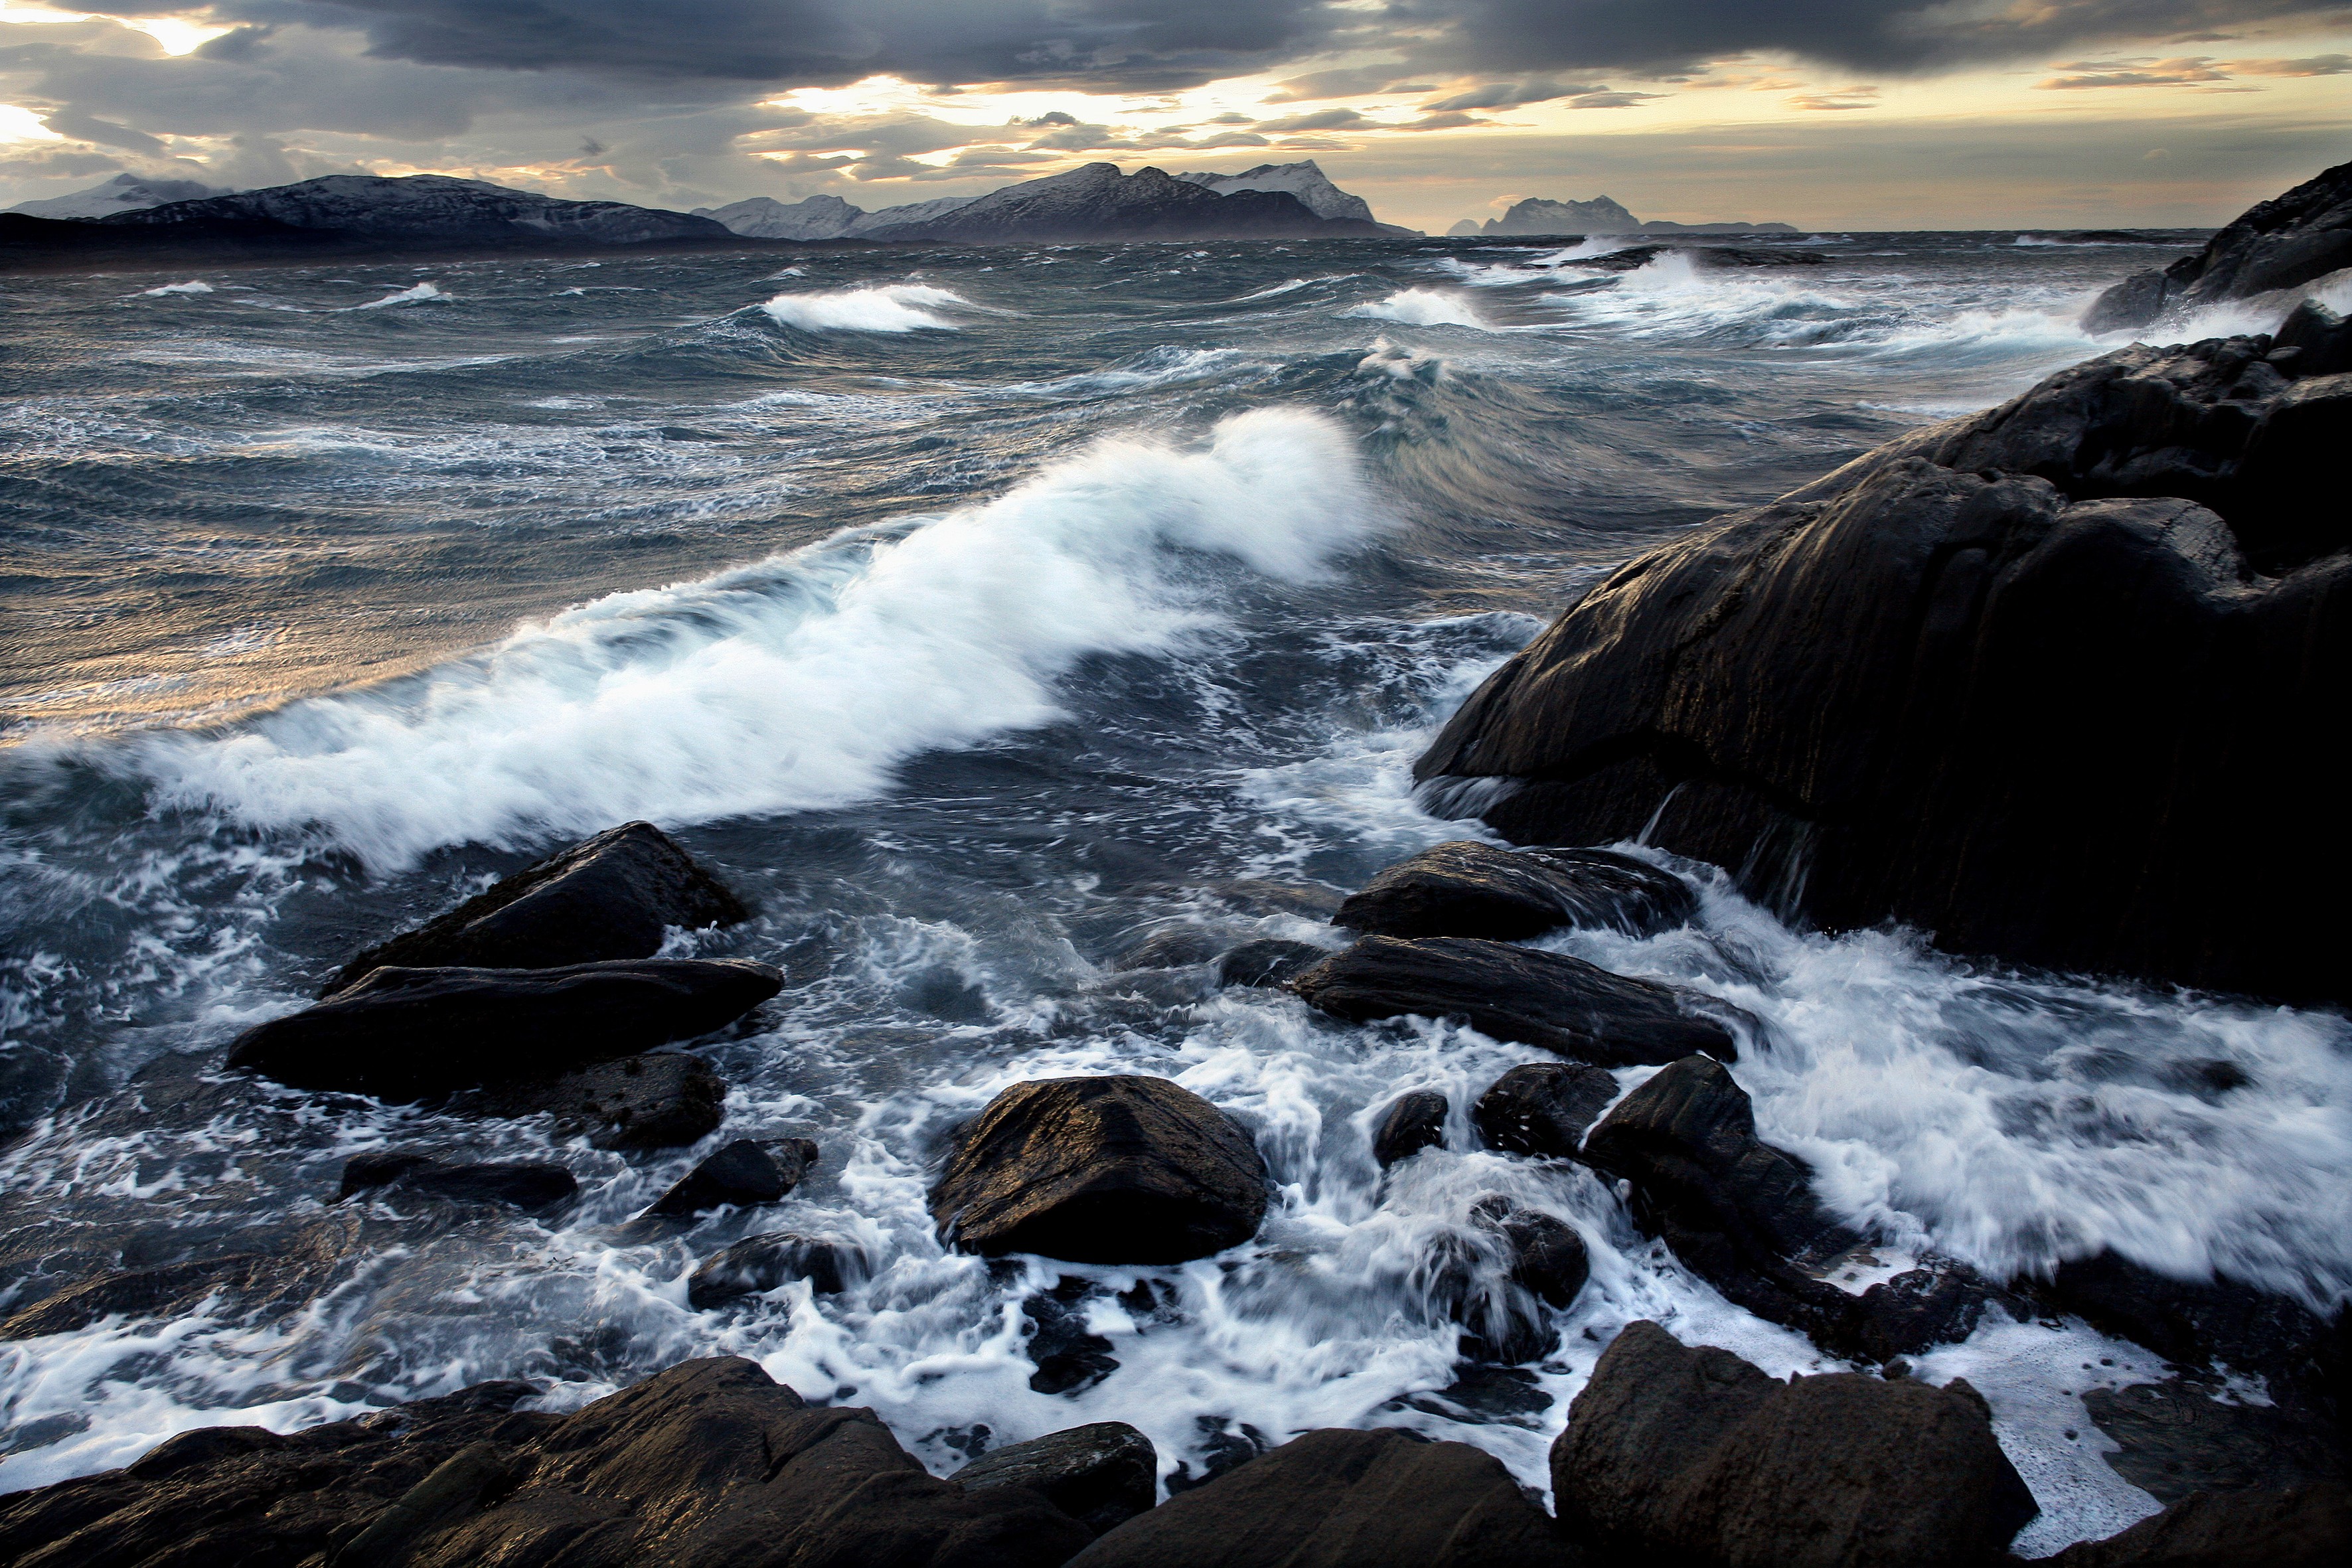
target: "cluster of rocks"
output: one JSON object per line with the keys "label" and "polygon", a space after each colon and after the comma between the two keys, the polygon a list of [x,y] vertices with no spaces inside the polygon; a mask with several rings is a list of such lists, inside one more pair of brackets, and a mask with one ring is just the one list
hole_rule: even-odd
{"label": "cluster of rocks", "polygon": [[2103,332],[2147,325],[2166,314],[2228,300],[2294,288],[2352,266],[2352,163],[2338,165],[2271,200],[2260,203],[2215,235],[2202,249],[2161,269],[2146,269],[2105,290],[2083,319],[2085,331]]}

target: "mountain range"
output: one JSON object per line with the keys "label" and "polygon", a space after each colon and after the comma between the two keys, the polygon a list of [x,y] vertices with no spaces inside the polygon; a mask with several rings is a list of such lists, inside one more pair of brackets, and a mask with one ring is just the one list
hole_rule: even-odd
{"label": "mountain range", "polygon": [[1463,219],[1447,231],[1450,237],[1524,236],[1559,237],[1631,234],[1737,234],[1798,233],[1797,229],[1784,223],[1733,221],[1686,225],[1666,220],[1642,221],[1614,199],[1602,195],[1585,201],[1563,201],[1528,197],[1513,205],[1501,217],[1480,223],[1473,219]]}

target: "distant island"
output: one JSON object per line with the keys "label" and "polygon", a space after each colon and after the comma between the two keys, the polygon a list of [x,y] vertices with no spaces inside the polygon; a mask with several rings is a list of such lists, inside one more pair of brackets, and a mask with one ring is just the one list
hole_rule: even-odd
{"label": "distant island", "polygon": [[1499,218],[1486,220],[1483,225],[1474,219],[1463,219],[1448,230],[1449,237],[1556,237],[1630,234],[1794,234],[1801,232],[1786,223],[1735,221],[1685,224],[1664,220],[1641,220],[1612,197],[1602,195],[1585,201],[1563,201],[1528,197],[1515,204]]}
{"label": "distant island", "polygon": [[98,187],[0,214],[0,268],[247,261],[335,256],[632,247],[696,248],[768,242],[967,245],[1366,237],[1417,233],[1373,220],[1363,199],[1336,188],[1313,163],[1260,166],[1239,174],[1171,174],[1148,166],[1129,175],[1103,162],[975,196],[941,198],[869,213],[830,195],[786,204],[761,197],[686,214],[608,201],[572,201],[452,176],[332,175],[243,193],[218,193],[188,182],[143,182],[126,174]]}

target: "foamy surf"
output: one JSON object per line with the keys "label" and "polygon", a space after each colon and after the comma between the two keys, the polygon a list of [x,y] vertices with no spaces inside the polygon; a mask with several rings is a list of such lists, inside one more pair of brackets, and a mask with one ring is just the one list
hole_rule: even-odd
{"label": "foamy surf", "polygon": [[215,292],[214,287],[202,279],[190,279],[183,282],[152,288],[139,291],[142,297],[161,297],[202,295]]}
{"label": "foamy surf", "polygon": [[451,300],[452,297],[445,293],[434,283],[425,281],[362,304],[346,308],[352,310],[369,310],[409,304]]}
{"label": "foamy surf", "polygon": [[1382,300],[1360,304],[1340,313],[1347,316],[1375,319],[1422,326],[1452,325],[1489,331],[1491,326],[1465,297],[1440,290],[1413,287],[1392,294]]}
{"label": "foamy surf", "polygon": [[765,301],[760,309],[781,325],[808,331],[865,331],[895,333],[917,331],[954,331],[958,324],[939,312],[950,307],[971,308],[969,300],[950,290],[921,284],[902,283],[803,293],[781,293]]}
{"label": "foamy surf", "polygon": [[1174,552],[1223,555],[1274,580],[1304,581],[1376,526],[1351,440],[1332,419],[1307,411],[1264,408],[1223,419],[1198,450],[1142,437],[1107,439],[983,504],[888,531],[864,531],[698,582],[610,596],[518,631],[483,656],[387,688],[303,701],[225,737],[171,732],[141,741],[123,758],[152,780],[158,802],[216,811],[258,827],[319,828],[377,866],[394,867],[439,844],[507,841],[541,831],[582,832],[641,816],[676,822],[838,805],[886,791],[894,765],[914,753],[1048,722],[1061,711],[1052,683],[1089,653],[1165,652],[1213,620]]}

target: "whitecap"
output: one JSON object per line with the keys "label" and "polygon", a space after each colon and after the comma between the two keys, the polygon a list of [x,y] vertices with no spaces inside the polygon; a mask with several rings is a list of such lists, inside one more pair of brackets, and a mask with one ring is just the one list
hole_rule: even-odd
{"label": "whitecap", "polygon": [[352,310],[367,310],[399,305],[434,301],[449,301],[452,297],[445,293],[435,284],[429,281],[420,283],[361,305],[346,308]]}
{"label": "whitecap", "polygon": [[189,296],[215,293],[214,287],[201,279],[190,279],[183,282],[141,290],[142,297]]}
{"label": "whitecap", "polygon": [[1488,324],[1468,300],[1459,295],[1430,289],[1414,288],[1402,290],[1381,300],[1365,302],[1340,313],[1347,316],[1378,319],[1421,326],[1449,325],[1491,330]]}
{"label": "whitecap", "polygon": [[768,300],[760,308],[781,325],[809,331],[852,331],[896,333],[919,330],[957,331],[957,323],[938,313],[944,307],[970,307],[970,302],[950,289],[909,283],[869,286],[810,293],[783,293]]}

